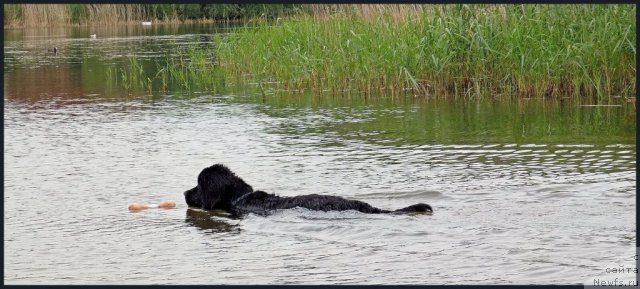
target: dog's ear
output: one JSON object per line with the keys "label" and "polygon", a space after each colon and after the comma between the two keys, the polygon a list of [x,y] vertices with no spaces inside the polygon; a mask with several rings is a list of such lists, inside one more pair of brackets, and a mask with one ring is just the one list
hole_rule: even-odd
{"label": "dog's ear", "polygon": [[198,177],[198,187],[206,191],[219,193],[220,192],[227,191],[229,186],[233,186],[237,179],[239,179],[234,173],[222,164],[216,164],[202,170]]}
{"label": "dog's ear", "polygon": [[202,170],[198,177],[197,183],[198,183],[197,189],[198,188],[201,205],[204,209],[215,209],[228,185],[228,180],[219,171],[211,167]]}
{"label": "dog's ear", "polygon": [[198,186],[200,189],[200,194],[202,201],[202,206],[206,209],[221,209],[228,210],[235,199],[245,194],[253,191],[252,187],[244,182],[241,178],[238,177],[225,166],[220,164],[216,164],[203,170],[198,177]]}

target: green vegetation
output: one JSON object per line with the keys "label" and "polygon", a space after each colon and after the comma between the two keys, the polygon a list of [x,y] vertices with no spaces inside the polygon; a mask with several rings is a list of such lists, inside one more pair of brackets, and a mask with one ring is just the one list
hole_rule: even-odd
{"label": "green vegetation", "polygon": [[308,91],[314,94],[412,96],[424,98],[439,97],[485,97],[568,98],[592,101],[599,101],[620,97],[634,97],[636,93],[636,34],[635,5],[455,5],[314,5],[305,7],[307,12],[269,23],[261,22],[238,28],[228,35],[213,35],[213,47],[196,47],[159,65],[155,80],[162,79],[163,87],[170,83],[178,84],[186,90],[200,89],[218,91],[233,85],[256,83],[263,95],[269,91],[298,94]]}
{"label": "green vegetation", "polygon": [[132,55],[129,59],[128,65],[124,67],[120,67],[119,69],[114,68],[110,68],[106,71],[108,82],[113,84],[117,87],[121,87],[130,92],[135,91],[139,93],[143,90],[146,90],[151,95],[153,86],[151,78],[146,75],[144,67],[136,55]]}
{"label": "green vegetation", "polygon": [[147,21],[177,23],[193,21],[227,21],[252,18],[275,18],[295,13],[300,10],[300,5],[287,4],[154,4],[3,4],[4,12],[4,27],[43,27],[74,25],[99,25]]}
{"label": "green vegetation", "polygon": [[368,14],[354,13],[347,9],[321,16],[296,16],[272,26],[265,24],[239,30],[231,37],[220,41],[217,50],[220,67],[225,71],[241,79],[262,82],[279,82],[284,90],[328,90],[334,93],[359,92],[396,95],[408,93],[418,96],[475,96],[504,94],[531,97],[594,97],[601,98],[619,95],[635,96],[636,29],[634,5],[437,5],[407,13],[402,20],[391,10]]}
{"label": "green vegetation", "polygon": [[214,65],[215,58],[211,52],[203,49],[192,47],[185,51],[178,51],[176,56],[172,57],[167,56],[164,61],[153,63],[139,59],[136,54],[128,56],[126,62],[116,66],[111,66],[105,71],[107,88],[113,91],[122,89],[130,95],[139,95],[144,94],[153,95],[154,91],[160,91],[166,93],[170,91],[181,91],[189,94],[194,91],[205,91],[216,94],[226,88],[225,73]]}

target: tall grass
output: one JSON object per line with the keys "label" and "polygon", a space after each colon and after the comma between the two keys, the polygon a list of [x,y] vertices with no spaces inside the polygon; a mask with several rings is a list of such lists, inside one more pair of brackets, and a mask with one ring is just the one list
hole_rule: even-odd
{"label": "tall grass", "polygon": [[619,96],[634,97],[636,92],[636,38],[635,5],[458,5],[312,5],[305,7],[310,13],[279,20],[274,23],[261,22],[238,29],[226,36],[214,35],[213,48],[192,48],[158,65],[158,72],[152,80],[165,88],[176,84],[187,90],[201,89],[218,91],[234,84],[256,83],[263,93],[269,89],[295,93],[309,91],[320,94],[384,94],[392,96],[411,95],[418,97],[498,97],[502,95],[520,97],[569,98],[588,100],[601,100]]}
{"label": "tall grass", "polygon": [[5,27],[44,27],[74,25],[110,25],[118,23],[128,23],[144,21],[149,21],[171,23],[225,21],[254,17],[275,18],[280,16],[293,14],[299,12],[299,5],[287,4],[272,4],[268,5],[262,4],[2,4],[5,12],[4,23]]}
{"label": "tall grass", "polygon": [[155,63],[153,68],[153,63],[139,60],[135,54],[128,57],[128,61],[118,66],[113,66],[106,70],[106,77],[108,88],[121,88],[130,95],[144,93],[151,95],[159,91],[166,93],[170,91],[180,91],[190,94],[195,91],[205,91],[215,93],[223,91],[226,87],[226,80],[224,71],[220,70],[215,63],[215,57],[208,51],[192,47],[185,50],[179,50],[176,55],[167,56],[164,61]]}
{"label": "tall grass", "polygon": [[128,63],[124,66],[119,68],[114,68],[112,67],[106,70],[107,82],[108,83],[115,87],[123,88],[127,91],[129,95],[145,92],[149,94],[153,94],[153,84],[152,79],[148,77],[143,65],[134,53],[129,59]]}
{"label": "tall grass", "polygon": [[5,27],[43,27],[62,26],[78,24],[110,25],[117,23],[124,23],[143,20],[147,18],[144,6],[135,4],[3,4],[5,12],[9,11],[10,13],[5,13],[4,23]]}
{"label": "tall grass", "polygon": [[505,94],[526,97],[545,97],[602,98],[620,95],[635,96],[636,41],[635,5],[457,5],[373,5],[311,6],[313,14],[296,16],[271,25],[265,24],[239,30],[231,37],[219,41],[216,52],[220,59],[220,67],[241,81],[280,82],[283,89],[320,91],[329,90],[338,93],[353,91],[399,94],[412,94],[418,96],[463,96],[468,97]]}
{"label": "tall grass", "polygon": [[52,23],[67,23],[65,16],[65,7],[62,5],[55,5],[49,4],[45,5],[31,4],[23,4],[21,10],[24,23],[39,23],[43,25],[48,25]]}

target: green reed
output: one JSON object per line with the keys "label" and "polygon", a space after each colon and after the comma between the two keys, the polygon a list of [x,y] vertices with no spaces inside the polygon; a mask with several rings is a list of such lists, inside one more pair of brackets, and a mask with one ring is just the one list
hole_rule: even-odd
{"label": "green reed", "polygon": [[[191,47],[157,65],[158,72],[153,79],[137,77],[141,85],[152,86],[159,82],[163,91],[176,85],[187,91],[202,90],[218,92],[226,88],[255,83],[264,97],[271,92],[298,94],[309,91],[315,94],[350,95],[373,95],[466,98],[499,97],[503,95],[513,97],[568,98],[592,101],[635,96],[635,54],[636,30],[634,5],[457,5],[368,5],[325,10],[314,7],[315,14],[300,15],[270,23],[260,22],[240,28],[225,36],[214,34],[212,47]],[[141,69],[123,73],[121,83],[125,86],[142,73]],[[141,67],[134,58],[129,67]]]}
{"label": "green reed", "polygon": [[215,93],[225,88],[225,73],[218,68],[210,51],[192,47],[185,50],[178,51],[176,55],[167,55],[164,61],[154,62],[141,60],[134,54],[128,57],[126,61],[116,67],[110,67],[106,72],[107,83],[112,87],[123,88],[128,94],[144,92],[151,96],[155,92],[183,91],[188,93],[199,90]]}
{"label": "green reed", "polygon": [[635,5],[501,5],[498,10],[495,5],[431,5],[429,9],[423,9],[416,16],[399,20],[383,10],[375,17],[368,17],[343,11],[321,16],[301,15],[271,24],[259,24],[255,27],[241,28],[226,39],[219,39],[215,51],[219,59],[220,68],[240,81],[277,82],[284,91],[310,90],[319,92],[328,90],[334,93],[387,93],[393,95],[476,97],[501,94],[534,97],[602,98],[635,95],[635,44],[636,38]]}
{"label": "green reed", "polygon": [[129,56],[128,61],[123,65],[119,67],[109,67],[106,71],[107,84],[112,87],[119,87],[124,89],[129,94],[145,92],[151,95],[153,91],[153,80],[147,76],[147,73],[143,63],[138,58],[136,54]]}

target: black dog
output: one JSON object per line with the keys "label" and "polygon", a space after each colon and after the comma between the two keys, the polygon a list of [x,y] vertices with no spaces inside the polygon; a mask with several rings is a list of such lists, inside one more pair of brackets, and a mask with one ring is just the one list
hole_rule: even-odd
{"label": "black dog", "polygon": [[240,216],[247,213],[254,213],[267,216],[272,210],[301,207],[313,210],[330,211],[354,210],[366,213],[425,213],[434,211],[428,204],[419,203],[408,207],[393,211],[383,210],[372,206],[362,201],[350,200],[335,196],[311,194],[292,197],[281,197],[261,191],[253,191],[253,188],[222,164],[216,164],[203,170],[198,177],[198,185],[184,193],[186,202],[190,207],[197,207],[209,210],[217,209],[226,211],[235,216]]}

